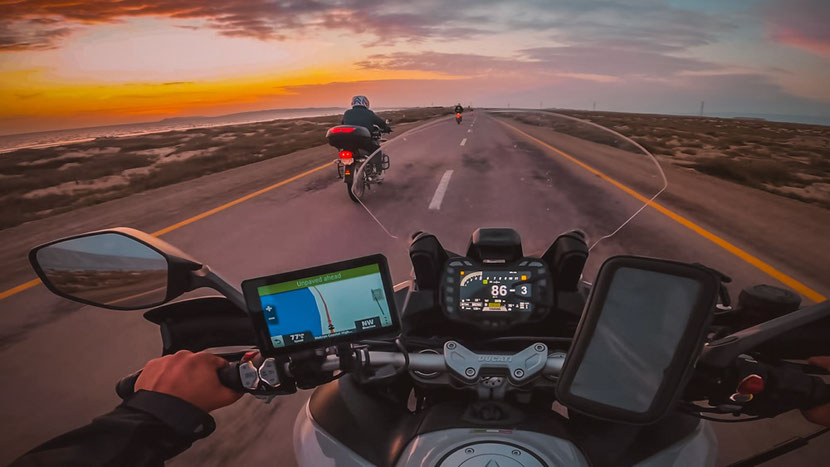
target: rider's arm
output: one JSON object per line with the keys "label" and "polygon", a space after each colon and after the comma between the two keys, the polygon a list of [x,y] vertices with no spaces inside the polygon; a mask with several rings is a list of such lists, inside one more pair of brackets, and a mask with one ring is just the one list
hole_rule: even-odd
{"label": "rider's arm", "polygon": [[378,126],[379,127],[385,132],[391,132],[391,128],[386,122],[384,119],[373,113],[373,124]]}
{"label": "rider's arm", "polygon": [[207,412],[234,402],[241,395],[221,386],[215,371],[228,363],[218,357],[206,353],[193,354],[185,351],[150,361],[145,367],[136,384],[137,392],[111,412],[95,419],[91,424],[59,436],[37,447],[14,462],[13,466],[68,465],[100,466],[109,465],[129,466],[162,465],[164,461],[184,451],[195,441],[209,435],[216,428],[213,419]]}

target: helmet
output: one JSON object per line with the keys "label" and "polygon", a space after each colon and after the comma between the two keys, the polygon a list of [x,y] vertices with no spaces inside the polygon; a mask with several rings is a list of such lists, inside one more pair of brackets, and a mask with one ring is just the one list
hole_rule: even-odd
{"label": "helmet", "polygon": [[368,108],[366,109],[370,108],[370,104],[368,98],[364,96],[360,95],[356,96],[354,96],[351,101],[351,107],[360,106]]}

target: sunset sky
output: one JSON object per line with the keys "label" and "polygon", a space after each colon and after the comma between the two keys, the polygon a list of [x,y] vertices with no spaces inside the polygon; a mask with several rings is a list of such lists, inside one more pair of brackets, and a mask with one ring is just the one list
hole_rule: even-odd
{"label": "sunset sky", "polygon": [[122,0],[118,1],[0,0],[0,134],[156,120],[169,117],[219,114],[277,108],[345,106],[352,94],[367,94],[375,107],[468,104],[486,106],[591,108],[594,101],[601,110],[695,113],[704,99],[707,112],[829,116],[830,107],[830,0],[582,0],[576,1],[412,0]]}

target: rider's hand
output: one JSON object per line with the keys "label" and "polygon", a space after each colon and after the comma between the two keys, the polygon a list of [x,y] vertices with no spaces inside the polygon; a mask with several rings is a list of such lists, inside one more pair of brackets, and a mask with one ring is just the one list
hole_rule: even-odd
{"label": "rider's hand", "polygon": [[[828,427],[830,427],[830,404],[825,404],[802,412],[805,418],[810,422]],[[821,357],[812,357],[808,359],[808,363],[812,365],[830,370],[830,356],[823,356]]]}
{"label": "rider's hand", "polygon": [[149,361],[145,366],[135,384],[136,391],[145,390],[168,394],[179,398],[207,412],[229,405],[239,399],[243,395],[221,385],[216,371],[228,365],[227,361],[215,355],[202,352],[193,354],[185,350]]}

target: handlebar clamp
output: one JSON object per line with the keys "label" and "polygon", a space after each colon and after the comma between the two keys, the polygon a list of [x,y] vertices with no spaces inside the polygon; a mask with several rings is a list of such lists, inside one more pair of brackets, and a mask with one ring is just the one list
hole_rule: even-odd
{"label": "handlebar clamp", "polygon": [[478,354],[466,348],[457,342],[450,340],[444,344],[444,355],[448,369],[453,376],[467,384],[473,384],[478,381],[482,373],[497,373],[501,375],[505,373],[510,382],[515,385],[522,385],[540,374],[547,364],[548,348],[544,343],[536,343],[513,355]]}

